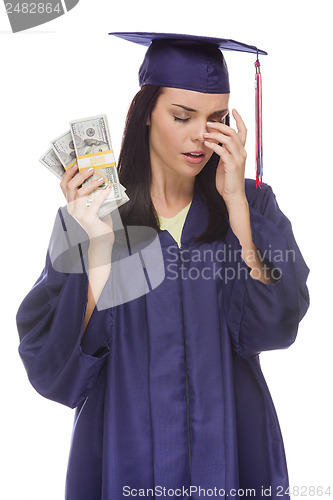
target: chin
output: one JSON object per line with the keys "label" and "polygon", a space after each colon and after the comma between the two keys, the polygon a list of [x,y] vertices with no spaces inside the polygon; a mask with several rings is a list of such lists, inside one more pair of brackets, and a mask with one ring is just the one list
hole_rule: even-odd
{"label": "chin", "polygon": [[204,167],[206,165],[189,165],[182,169],[183,173],[184,171],[184,176],[189,177],[194,177],[199,174]]}

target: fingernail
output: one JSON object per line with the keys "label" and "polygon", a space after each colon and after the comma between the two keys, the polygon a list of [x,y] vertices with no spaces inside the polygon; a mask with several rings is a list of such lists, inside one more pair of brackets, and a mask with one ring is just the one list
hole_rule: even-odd
{"label": "fingernail", "polygon": [[89,169],[88,167],[88,172],[90,172],[94,170],[93,166],[92,168],[91,166]]}
{"label": "fingernail", "polygon": [[77,167],[78,166],[76,162],[71,168],[72,170],[73,168],[73,170],[77,168]]}
{"label": "fingernail", "polygon": [[102,177],[97,180],[99,182],[103,180],[104,182],[104,178]]}
{"label": "fingernail", "polygon": [[112,185],[111,184],[107,184],[107,186],[103,189],[107,190],[112,188]]}

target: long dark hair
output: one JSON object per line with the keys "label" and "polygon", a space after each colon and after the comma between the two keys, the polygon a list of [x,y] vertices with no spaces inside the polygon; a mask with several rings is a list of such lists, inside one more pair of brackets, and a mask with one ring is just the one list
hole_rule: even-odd
{"label": "long dark hair", "polygon": [[[125,186],[130,200],[118,209],[124,226],[137,225],[149,226],[159,231],[160,229],[157,214],[151,199],[150,190],[152,179],[149,146],[149,126],[146,125],[159,96],[162,92],[162,87],[151,85],[146,85],[134,96],[127,115],[118,164],[118,170],[120,183]],[[195,185],[201,198],[207,205],[209,212],[209,222],[205,231],[198,237],[192,241],[212,241],[218,239],[223,240],[229,225],[226,205],[223,199],[216,189],[215,178],[219,157],[214,152],[210,159],[195,179]]]}

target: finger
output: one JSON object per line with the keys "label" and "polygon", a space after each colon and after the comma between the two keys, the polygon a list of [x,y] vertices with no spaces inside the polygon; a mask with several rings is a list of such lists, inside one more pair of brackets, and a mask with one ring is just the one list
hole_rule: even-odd
{"label": "finger", "polygon": [[68,187],[76,189],[77,188],[88,178],[92,176],[95,172],[94,167],[89,167],[91,168],[84,169],[77,173],[77,175],[72,178],[68,183]]}
{"label": "finger", "polygon": [[78,167],[76,162],[72,167],[67,170],[66,170],[61,179],[60,186],[66,198],[67,185],[70,180],[74,177],[78,170]]}
{"label": "finger", "polygon": [[216,153],[224,160],[228,160],[231,155],[230,154],[228,150],[224,147],[212,142],[205,141],[205,146],[212,150]]}
{"label": "finger", "polygon": [[[85,195],[98,188],[98,183],[96,186],[96,181],[91,181],[86,185],[78,190],[79,195],[73,201],[69,201],[67,206],[70,213],[78,218],[85,217],[89,220],[94,220],[98,215],[97,213],[101,205],[109,193],[112,187],[112,182],[111,184],[107,184],[105,188],[103,188],[96,192],[95,197],[88,207],[86,202],[87,198]],[[89,191],[85,189],[89,187]],[[100,183],[102,181],[98,180]]]}
{"label": "finger", "polygon": [[87,207],[86,203],[86,199],[88,195],[102,186],[105,182],[105,178],[98,178],[100,179],[95,179],[88,182],[74,192],[74,200],[71,200],[71,204],[75,205],[75,210],[80,212],[84,211]]}
{"label": "finger", "polygon": [[[95,196],[93,199],[94,202],[95,197],[98,195],[100,190],[102,190],[102,187],[105,182],[105,179],[101,177],[101,178],[89,181],[76,191],[74,202],[75,206],[75,211],[82,213],[86,210],[87,206],[86,202],[87,200],[87,196],[96,190]],[[91,216],[93,211],[90,211]]]}
{"label": "finger", "polygon": [[102,176],[100,178],[92,180],[84,184],[77,190],[77,194],[79,197],[86,196],[99,187],[103,186],[104,182],[105,184],[105,180]]}
{"label": "finger", "polygon": [[91,204],[89,208],[89,210],[93,211],[97,214],[98,211],[103,202],[111,192],[113,186],[112,182],[111,184],[108,184],[97,193]]}
{"label": "finger", "polygon": [[235,159],[239,161],[243,158],[245,152],[244,148],[239,139],[232,136],[225,136],[224,134],[214,133],[205,133],[204,135],[206,139],[211,140],[217,141],[219,145],[223,144],[230,154],[232,154]]}
{"label": "finger", "polygon": [[243,120],[238,112],[234,109],[233,108],[232,112],[234,119],[235,119],[238,132],[237,134],[243,146],[245,146],[247,134],[247,129],[245,125]]}
{"label": "finger", "polygon": [[82,185],[84,181],[94,174],[94,168],[92,167],[88,169],[85,169],[75,175],[72,179],[68,181],[66,189],[66,197],[68,201],[74,201],[76,197],[78,188]]}
{"label": "finger", "polygon": [[210,140],[218,142],[216,143],[223,142],[227,142],[228,138],[229,140],[230,138],[224,134],[217,132],[208,132],[203,134],[205,140]]}
{"label": "finger", "polygon": [[219,122],[207,122],[207,128],[214,129],[209,132],[211,132],[217,130],[225,135],[225,136],[233,138],[235,142],[239,144],[239,146],[243,146],[243,145],[236,131],[232,128],[227,125],[224,124]]}
{"label": "finger", "polygon": [[223,123],[219,122],[207,122],[207,127],[208,129],[212,129],[220,131],[222,133],[227,136],[236,136],[237,134],[235,130],[231,127]]}
{"label": "finger", "polygon": [[235,155],[233,156],[238,157],[240,154],[240,148],[244,149],[243,148],[242,145],[232,137],[219,133],[215,132],[217,133],[204,133],[204,137],[209,140],[209,142],[212,140],[221,145],[222,143],[226,147],[230,154]]}

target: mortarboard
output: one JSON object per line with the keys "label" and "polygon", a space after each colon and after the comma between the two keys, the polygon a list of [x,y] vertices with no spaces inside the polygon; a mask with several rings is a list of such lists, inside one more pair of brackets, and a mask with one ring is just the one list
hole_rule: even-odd
{"label": "mortarboard", "polygon": [[256,71],[256,186],[262,187],[262,99],[260,65],[258,58],[259,54],[268,55],[265,51],[261,50],[254,46],[228,39],[181,34],[142,32],[112,32],[108,34],[148,47],[142,64],[139,70],[139,86],[150,85],[178,88],[207,93],[230,93],[229,77],[227,66],[221,50],[237,51],[254,53],[258,56],[255,63]]}

